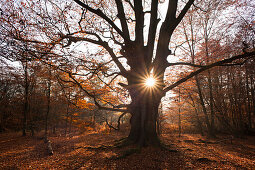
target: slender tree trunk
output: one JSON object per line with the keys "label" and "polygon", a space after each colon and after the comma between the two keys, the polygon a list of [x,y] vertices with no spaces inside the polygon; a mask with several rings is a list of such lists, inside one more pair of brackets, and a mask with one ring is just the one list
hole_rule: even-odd
{"label": "slender tree trunk", "polygon": [[178,107],[179,110],[178,119],[179,133],[179,137],[181,137],[181,109],[180,102],[181,98],[180,93],[180,87],[179,89],[179,101],[178,99],[179,105],[179,109]]}
{"label": "slender tree trunk", "polygon": [[209,116],[208,116],[206,108],[203,97],[202,92],[202,91],[199,79],[198,80],[198,76],[195,76],[196,83],[198,91],[200,103],[205,117],[205,122],[207,126],[207,129],[210,137],[212,134],[211,125],[209,120]]}
{"label": "slender tree trunk", "polygon": [[201,135],[204,136],[203,127],[201,121],[199,117],[197,108],[195,107],[194,106],[195,111],[195,115],[198,127],[199,130]]}
{"label": "slender tree trunk", "polygon": [[[210,123],[209,134],[211,137],[215,137],[214,126],[214,122],[215,116],[213,102],[214,98],[213,100],[213,91],[212,86],[211,73],[209,69],[208,71],[208,80],[209,92],[209,96],[210,112],[211,113],[210,116],[211,120]],[[210,44],[208,44],[209,38],[209,33],[207,27],[208,29],[208,23],[206,20],[205,24],[205,28],[207,28],[204,31],[205,36],[204,34],[205,38],[204,36],[205,42],[205,47],[206,59],[207,63],[210,63],[210,58],[208,45]]]}
{"label": "slender tree trunk", "polygon": [[[216,96],[214,101],[215,110],[217,111],[217,115],[215,115],[215,116],[219,122],[223,129],[223,130],[228,132],[233,133],[233,128],[231,125],[230,121],[231,121],[229,113],[230,110],[228,108],[228,101],[225,100],[225,96],[222,96],[223,93],[227,93],[223,91],[226,90],[226,89],[223,88],[222,81],[224,73],[222,71],[218,70],[217,76],[215,76],[215,80],[216,84],[215,89],[216,94],[214,95]],[[220,90],[223,89],[225,89],[224,90]]]}
{"label": "slender tree trunk", "polygon": [[215,117],[214,104],[213,89],[212,82],[211,73],[212,72],[208,71],[208,78],[209,92],[209,96],[210,110],[211,114],[210,116],[211,120],[210,122],[211,126],[210,133],[211,136],[215,136],[215,125],[213,124],[215,124],[214,120],[215,122]]}
{"label": "slender tree trunk", "polygon": [[27,121],[28,107],[28,89],[29,91],[28,87],[29,89],[28,78],[28,66],[27,59],[25,59],[25,70],[24,68],[25,73],[24,77],[25,79],[25,83],[24,87],[25,85],[24,98],[24,104],[23,119],[23,136],[26,136],[27,125]]}
{"label": "slender tree trunk", "polygon": [[3,118],[2,114],[0,114],[0,133],[4,131],[4,125]]}
{"label": "slender tree trunk", "polygon": [[160,108],[159,111],[156,123],[157,129],[157,133],[160,137],[160,135],[162,131],[162,120],[160,118],[161,115],[163,115],[163,108],[162,101],[159,107]]}
{"label": "slender tree trunk", "polygon": [[5,131],[5,125],[4,114],[7,114],[5,113],[6,111],[7,106],[8,108],[7,104],[3,104],[5,105],[2,105],[2,109],[3,109],[1,113],[0,114],[0,133]]}
{"label": "slender tree trunk", "polygon": [[51,87],[51,68],[49,65],[49,72],[48,83],[47,98],[47,109],[45,119],[45,140],[47,140],[48,136],[48,121],[50,109],[50,103]]}
{"label": "slender tree trunk", "polygon": [[251,114],[251,102],[250,93],[250,89],[251,83],[249,86],[249,78],[247,66],[245,67],[246,75],[245,73],[246,79],[246,91],[247,105],[246,103],[247,107],[248,121],[248,125],[249,131],[252,127]]}
{"label": "slender tree trunk", "polygon": [[[250,76],[251,86],[251,99],[252,103],[251,101],[252,104],[251,109],[252,107],[251,111],[252,109],[253,117],[255,117],[255,85],[253,77],[253,75]],[[255,128],[255,121],[251,121],[254,122],[252,124],[252,128]]]}
{"label": "slender tree trunk", "polygon": [[67,134],[68,123],[69,115],[69,101],[67,104],[66,116],[65,125],[65,137]]}
{"label": "slender tree trunk", "polygon": [[52,132],[55,136],[56,135],[56,131],[57,125],[55,121],[53,128],[52,126]]}
{"label": "slender tree trunk", "polygon": [[71,134],[71,132],[72,128],[71,130],[72,126],[73,116],[74,115],[70,114],[70,118],[69,127],[69,134]]}
{"label": "slender tree trunk", "polygon": [[204,136],[203,129],[203,127],[201,121],[199,117],[199,110],[197,110],[201,107],[197,106],[196,107],[196,103],[193,98],[191,94],[189,94],[189,96],[192,102],[192,107],[193,107],[195,112],[195,116],[197,123],[198,128],[201,135]]}

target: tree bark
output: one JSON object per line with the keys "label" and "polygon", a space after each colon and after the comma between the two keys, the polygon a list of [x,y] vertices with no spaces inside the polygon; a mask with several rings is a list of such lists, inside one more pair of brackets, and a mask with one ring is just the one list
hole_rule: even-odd
{"label": "tree bark", "polygon": [[214,122],[215,118],[214,103],[213,91],[212,80],[211,73],[209,69],[208,72],[208,77],[209,93],[209,102],[211,115],[210,116],[211,119],[210,124],[211,122],[210,131],[210,136],[216,137],[215,136],[215,127]]}
{"label": "tree bark", "polygon": [[51,67],[49,67],[49,75],[48,82],[47,97],[47,108],[45,120],[45,140],[47,140],[48,136],[48,121],[50,109],[50,102],[51,86]]}
{"label": "tree bark", "polygon": [[212,133],[211,125],[209,119],[209,118],[206,107],[205,105],[203,96],[201,87],[200,82],[198,76],[195,76],[195,79],[198,91],[200,103],[205,117],[205,122],[207,126],[207,131],[208,129],[209,136],[211,136],[213,132]]}
{"label": "tree bark", "polygon": [[158,108],[160,104],[162,96],[160,96],[156,89],[154,94],[153,90],[146,89],[148,90],[143,90],[139,87],[138,87],[131,90],[130,91],[132,102],[130,106],[131,116],[130,122],[131,126],[131,129],[129,134],[128,139],[132,141],[132,142],[141,146],[151,145],[158,146],[160,145],[160,143],[157,132],[157,125],[156,125],[158,114]]}
{"label": "tree bark", "polygon": [[72,126],[73,117],[72,113],[70,113],[70,117],[69,128],[69,134],[71,134],[71,132],[72,128],[71,130]]}
{"label": "tree bark", "polygon": [[67,106],[66,113],[65,126],[65,137],[67,134],[68,123],[69,115],[69,103],[67,100]]}
{"label": "tree bark", "polygon": [[251,85],[249,83],[249,74],[247,66],[245,66],[245,71],[246,75],[245,73],[246,83],[246,95],[247,101],[246,108],[247,106],[246,110],[247,109],[246,111],[248,115],[248,129],[250,130],[252,127],[252,125],[251,116],[252,118],[251,113],[251,102],[250,93],[250,89]]}
{"label": "tree bark", "polygon": [[29,91],[28,87],[29,89],[28,78],[28,68],[27,57],[25,60],[25,66],[24,70],[25,74],[24,76],[25,80],[25,85],[24,83],[25,88],[24,95],[24,104],[23,119],[23,134],[21,135],[26,136],[27,125],[27,121],[28,107],[28,89]]}

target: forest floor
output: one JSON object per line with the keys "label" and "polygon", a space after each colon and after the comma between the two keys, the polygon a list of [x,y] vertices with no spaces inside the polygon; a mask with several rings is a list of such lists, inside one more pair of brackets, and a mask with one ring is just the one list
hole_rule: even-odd
{"label": "forest floor", "polygon": [[[52,143],[54,154],[50,157],[47,151],[47,146],[40,135],[34,137],[28,136],[23,138],[20,133],[4,133],[0,134],[0,169],[8,169],[12,170],[17,169],[172,169],[234,169],[255,169],[255,137],[248,136],[243,138],[234,138],[231,143],[230,137],[226,136],[216,139],[208,139],[195,134],[184,134],[180,137],[175,134],[161,134],[161,140],[170,147],[170,150],[148,147],[130,155],[125,151],[132,150],[129,148],[100,148],[94,149],[88,147],[94,147],[111,144],[117,139],[123,138],[124,134],[119,132],[105,133],[101,133],[89,132],[91,133],[78,134],[68,137],[57,135],[48,137]],[[120,156],[126,153],[126,156]]]}

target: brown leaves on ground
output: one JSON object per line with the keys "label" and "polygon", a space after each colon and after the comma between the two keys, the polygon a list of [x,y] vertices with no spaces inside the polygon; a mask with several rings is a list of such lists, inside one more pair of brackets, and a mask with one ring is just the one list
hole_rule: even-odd
{"label": "brown leaves on ground", "polygon": [[[232,144],[230,140],[210,139],[210,140],[203,138],[199,135],[191,135],[185,134],[180,138],[175,135],[167,134],[162,134],[162,139],[166,144],[170,146],[170,150],[148,147],[143,149],[128,156],[123,157],[124,152],[130,150],[130,147],[98,149],[91,149],[91,147],[97,147],[103,145],[112,145],[116,139],[121,139],[125,135],[115,132],[108,134],[91,133],[69,137],[59,136],[52,136],[48,138],[51,140],[54,152],[54,156],[48,156],[47,147],[41,137],[21,137],[21,134],[11,133],[0,134],[0,169],[208,169],[220,169],[253,169],[255,166],[255,137],[246,137],[246,139],[233,139]],[[171,150],[178,150],[178,152],[172,152]]]}
{"label": "brown leaves on ground", "polygon": [[186,162],[186,168],[195,169],[201,168],[202,169],[255,169],[255,136],[249,136],[242,138],[234,138],[234,139],[230,136],[220,136],[215,139],[207,139],[198,135],[185,134],[180,138],[175,135],[163,135],[163,140],[175,144],[184,155]]}

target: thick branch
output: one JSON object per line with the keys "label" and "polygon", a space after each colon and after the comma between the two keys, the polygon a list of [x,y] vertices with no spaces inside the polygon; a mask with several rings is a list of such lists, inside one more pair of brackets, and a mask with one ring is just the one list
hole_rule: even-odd
{"label": "thick branch", "polygon": [[148,45],[147,43],[148,49],[148,59],[149,61],[147,62],[151,62],[151,60],[153,56],[153,51],[155,43],[156,32],[158,23],[159,23],[159,20],[157,19],[158,5],[158,0],[152,0],[151,7],[151,11],[150,24],[148,38]]}
{"label": "thick branch", "polygon": [[[178,0],[172,0],[170,1],[169,2],[166,17],[160,29],[159,36],[158,44],[157,45],[157,51],[155,59],[153,63],[154,69],[155,67],[155,72],[161,75],[162,79],[163,78],[163,74],[162,74],[167,66],[165,65],[167,56],[170,54],[169,48],[169,44],[171,36],[173,32],[177,25],[176,22],[176,16],[177,6]],[[164,63],[164,65],[160,64],[163,63]]]}
{"label": "thick branch", "polygon": [[127,72],[123,65],[121,63],[118,59],[118,58],[114,53],[112,49],[113,48],[110,48],[108,44],[104,42],[102,45],[109,53],[111,56],[113,60],[120,70],[121,71],[121,75],[125,77],[127,76]]}
{"label": "thick branch", "polygon": [[[182,62],[177,62],[175,63],[169,63],[168,66],[187,66],[196,67],[200,68],[207,67],[206,65],[199,65],[190,63]],[[239,66],[244,64],[248,59],[244,61],[243,62],[230,64],[226,64],[216,65],[219,66],[235,66],[239,65]]]}
{"label": "thick branch", "polygon": [[96,101],[96,96],[90,93],[85,89],[84,89],[80,83],[73,77],[71,73],[69,73],[69,77],[76,83],[74,84],[77,84],[79,88],[85,92],[86,94],[87,95],[95,100],[94,101],[94,102],[97,107],[101,110],[106,110],[120,112],[126,112],[129,110],[123,109],[110,108],[102,106]]}
{"label": "thick branch", "polygon": [[182,10],[178,17],[177,18],[177,25],[178,25],[185,15],[191,6],[194,2],[194,0],[189,0],[185,6]]}
{"label": "thick branch", "polygon": [[122,31],[117,27],[113,21],[109,18],[99,9],[94,9],[90,7],[86,4],[84,3],[79,0],[74,0],[77,4],[91,12],[99,16],[105,20],[119,33],[123,38],[125,37]]}
{"label": "thick branch", "polygon": [[102,106],[96,101],[95,100],[94,98],[95,105],[101,110],[105,110],[119,112],[128,112],[128,110],[126,109],[122,109],[110,108]]}
{"label": "thick branch", "polygon": [[134,1],[135,13],[136,23],[135,27],[135,31],[136,41],[140,44],[141,42],[143,46],[143,40],[144,40],[143,36],[144,20],[144,16],[142,2],[141,0],[136,0]]}
{"label": "thick branch", "polygon": [[105,42],[100,39],[99,40],[95,40],[90,38],[82,37],[75,37],[67,35],[62,35],[63,40],[64,38],[68,38],[68,44],[70,44],[72,42],[85,41],[95,44],[102,46],[106,49],[112,58],[116,65],[117,65],[121,72],[121,76],[122,74],[125,78],[127,72],[123,65],[121,63],[118,59],[118,57],[114,54],[113,50],[109,47],[108,43]]}
{"label": "thick branch", "polygon": [[64,38],[62,39],[68,38],[68,42],[67,45],[63,46],[65,47],[70,46],[73,41],[75,43],[81,41],[85,41],[95,44],[103,46],[102,45],[102,41],[95,40],[90,38],[82,37],[75,37],[67,35],[61,37]]}
{"label": "thick branch", "polygon": [[182,66],[187,65],[185,66],[199,67],[199,68],[206,67],[202,65],[191,64],[193,63],[179,62],[175,62],[177,63],[169,63],[168,66]]}
{"label": "thick branch", "polygon": [[176,19],[176,15],[178,0],[172,0],[170,1],[169,2],[166,16],[164,23],[165,22],[169,24],[167,25],[171,24],[171,21],[173,18]]}
{"label": "thick branch", "polygon": [[124,37],[124,40],[130,40],[130,37],[128,27],[126,20],[124,9],[123,4],[121,1],[122,0],[115,0],[117,7],[118,13],[118,17],[120,20],[123,33]]}
{"label": "thick branch", "polygon": [[207,70],[216,66],[220,66],[225,64],[230,63],[235,60],[242,59],[244,58],[253,56],[254,58],[255,52],[255,51],[251,52],[248,52],[240,55],[234,56],[230,58],[226,59],[213,63],[209,65],[204,66],[201,68],[191,73],[187,76],[181,79],[173,84],[169,86],[164,89],[164,92],[166,92],[173,89],[174,88],[179,85],[183,83],[184,82],[185,82],[196,75],[197,75],[202,72]]}
{"label": "thick branch", "polygon": [[123,112],[119,117],[118,119],[118,123],[117,128],[116,128],[110,124],[109,125],[108,121],[106,117],[106,124],[111,128],[115,130],[120,130],[120,121],[123,116],[127,114],[127,112]]}
{"label": "thick branch", "polygon": [[125,0],[125,2],[127,2],[134,11],[134,5],[129,1],[131,0]]}
{"label": "thick branch", "polygon": [[169,50],[168,49],[169,42],[172,34],[175,29],[180,22],[183,18],[192,4],[193,4],[194,0],[189,0],[177,18],[176,19],[176,15],[178,0],[171,0],[170,2],[169,0],[168,8],[165,20],[164,21],[162,24],[160,31],[159,39],[158,43],[158,47],[157,51],[162,51],[163,53],[164,54],[159,54],[157,53],[155,61],[155,63],[159,61],[157,60],[163,60],[161,59],[163,56],[163,59],[166,58],[168,54],[167,54]]}
{"label": "thick branch", "polygon": [[117,106],[114,107],[117,108],[121,108],[130,106],[130,104],[121,104]]}

